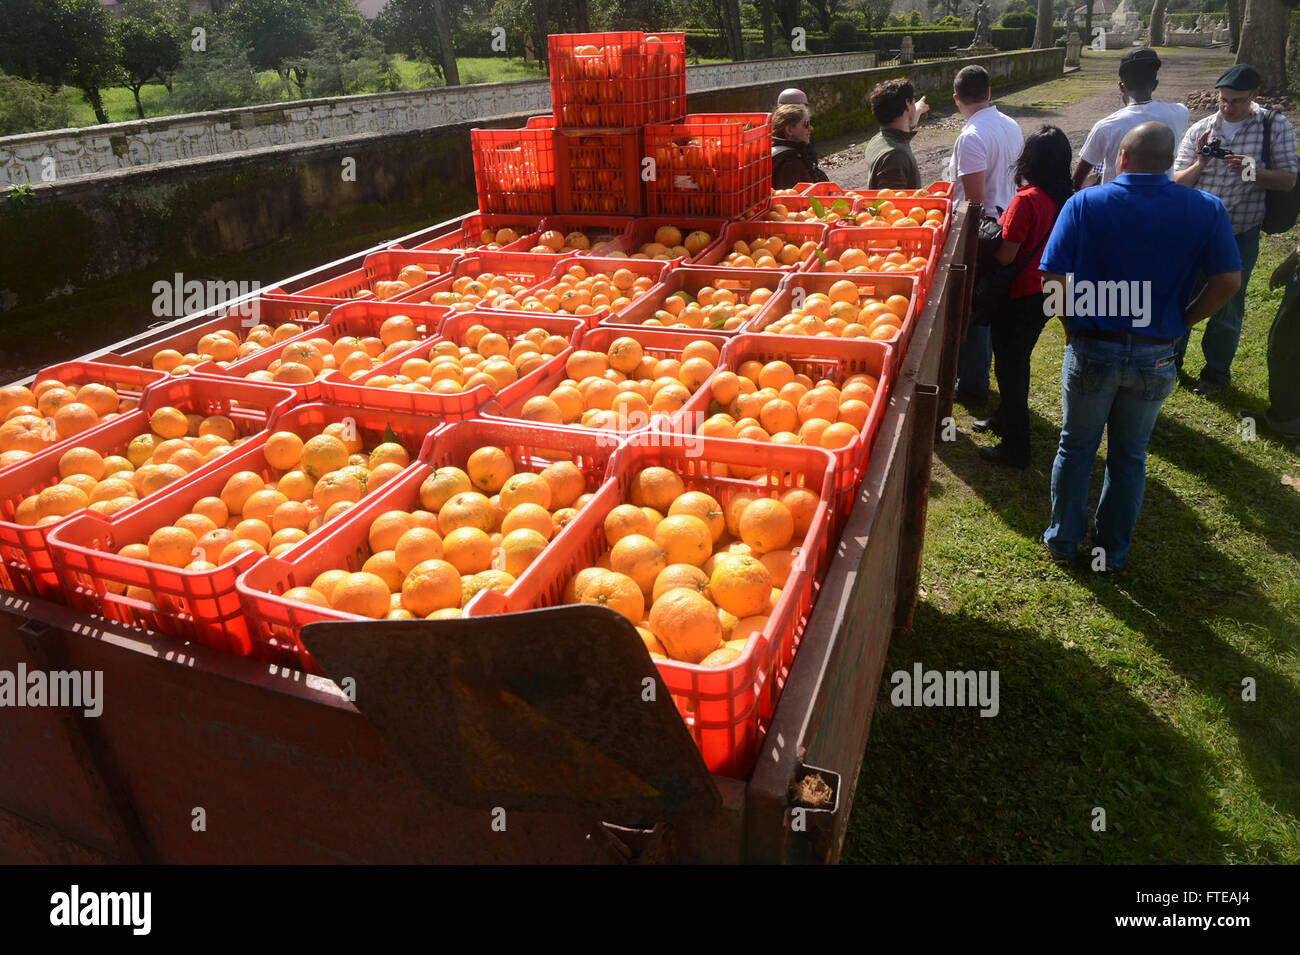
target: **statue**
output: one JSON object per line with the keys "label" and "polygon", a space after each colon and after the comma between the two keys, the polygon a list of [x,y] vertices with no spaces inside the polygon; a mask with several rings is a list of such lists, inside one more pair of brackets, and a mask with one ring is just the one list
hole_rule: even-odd
{"label": "statue", "polygon": [[991,20],[987,0],[979,0],[975,13],[975,30],[972,48],[991,48]]}
{"label": "statue", "polygon": [[1077,27],[1075,17],[1075,11],[1073,7],[1067,7],[1065,17],[1065,36],[1068,38],[1071,33],[1077,32]]}

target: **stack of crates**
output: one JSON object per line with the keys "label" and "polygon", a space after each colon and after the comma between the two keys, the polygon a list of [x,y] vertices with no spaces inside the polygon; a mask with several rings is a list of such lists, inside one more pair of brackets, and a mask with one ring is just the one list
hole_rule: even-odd
{"label": "stack of crates", "polygon": [[685,42],[683,33],[651,35],[633,31],[550,36],[549,49],[553,115],[532,118],[523,130],[475,130],[471,133],[480,211],[487,213],[662,215],[706,217],[738,217],[767,199],[770,192],[770,113],[686,115]]}

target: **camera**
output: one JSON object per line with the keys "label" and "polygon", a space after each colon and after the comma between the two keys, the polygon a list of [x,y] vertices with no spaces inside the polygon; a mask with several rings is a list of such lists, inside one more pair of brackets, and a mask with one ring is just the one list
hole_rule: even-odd
{"label": "camera", "polygon": [[1223,147],[1220,139],[1214,138],[1199,148],[1200,155],[1222,159],[1226,158],[1229,154]]}

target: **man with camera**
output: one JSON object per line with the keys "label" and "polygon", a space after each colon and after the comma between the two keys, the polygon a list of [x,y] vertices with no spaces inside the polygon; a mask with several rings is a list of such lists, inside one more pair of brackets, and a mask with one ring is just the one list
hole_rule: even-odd
{"label": "man with camera", "polygon": [[[1215,395],[1227,385],[1244,318],[1247,285],[1258,255],[1260,228],[1265,216],[1266,190],[1290,191],[1300,170],[1294,131],[1286,117],[1277,112],[1270,115],[1268,156],[1264,153],[1265,110],[1254,102],[1262,82],[1257,70],[1247,64],[1237,64],[1225,70],[1216,82],[1220,103],[1218,112],[1192,125],[1182,140],[1175,163],[1174,182],[1216,195],[1227,209],[1242,261],[1242,288],[1210,318],[1201,341],[1205,363],[1194,393],[1205,396]],[[1177,361],[1180,371],[1188,340],[1184,338],[1178,345]]]}

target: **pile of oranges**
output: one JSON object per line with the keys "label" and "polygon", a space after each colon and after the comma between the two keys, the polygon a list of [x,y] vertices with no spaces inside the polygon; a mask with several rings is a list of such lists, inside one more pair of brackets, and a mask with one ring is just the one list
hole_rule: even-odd
{"label": "pile of oranges", "polygon": [[[477,323],[466,329],[462,337],[463,345],[445,338],[417,351],[403,361],[395,373],[374,375],[365,382],[367,387],[436,394],[454,394],[469,391],[481,385],[496,393],[568,348],[568,340],[540,328],[531,328],[512,338]],[[350,377],[359,378],[366,374],[365,370],[358,370]]]}
{"label": "pile of oranges", "polygon": [[[723,370],[710,382],[712,408],[720,409],[696,428],[700,435],[777,444],[795,444],[837,450],[846,448],[861,434],[869,415],[880,381],[868,374],[854,374],[838,384],[826,377],[815,381],[780,359],[762,363],[752,360],[743,362],[734,372]],[[738,477],[753,476],[732,466]]]}
{"label": "pile of oranges", "polygon": [[246,440],[237,436],[235,423],[225,415],[191,416],[174,407],[160,407],[151,414],[149,431],[132,439],[121,454],[104,455],[90,447],[78,446],[65,451],[59,460],[56,483],[18,501],[14,514],[15,523],[28,526],[52,523],[84,508],[109,517],[177,481]]}
{"label": "pile of oranges", "polygon": [[555,534],[591,499],[582,470],[570,462],[554,462],[539,472],[517,471],[510,456],[497,447],[485,446],[471,453],[463,469],[449,465],[432,471],[419,486],[417,510],[389,510],[371,521],[360,571],[349,571],[342,566],[319,573],[310,585],[290,588],[284,598],[372,619],[436,619],[458,616],[472,597],[485,588],[504,592],[540,554]]}
{"label": "pile of oranges", "polygon": [[626,257],[638,259],[671,260],[682,257],[692,257],[698,254],[712,243],[714,237],[705,231],[697,230],[684,235],[679,228],[670,225],[658,226],[652,241],[641,245],[638,251],[628,256],[624,253],[616,251],[603,253],[607,258]]}
{"label": "pile of oranges", "polygon": [[355,423],[334,422],[306,441],[292,431],[278,431],[268,436],[263,453],[267,468],[262,472],[247,470],[230,474],[218,495],[199,498],[192,504],[190,512],[151,533],[147,543],[129,543],[118,551],[119,555],[192,571],[210,571],[249,552],[277,557],[397,475],[409,464],[409,456],[403,445],[392,441],[379,443],[367,453]]}
{"label": "pile of oranges", "polygon": [[[791,210],[788,205],[775,202],[761,218],[767,221],[811,222],[857,224],[857,217],[852,211],[852,202],[840,197],[828,197],[818,200],[822,207],[820,214],[810,203],[807,209]],[[843,200],[837,208],[836,198]]]}
{"label": "pile of oranges", "polygon": [[451,288],[433,292],[428,301],[434,305],[449,307],[456,311],[468,311],[478,307],[497,309],[519,310],[523,308],[517,299],[530,288],[538,284],[540,279],[530,276],[515,276],[484,271],[474,276],[459,276],[452,283]]}
{"label": "pile of oranges", "polygon": [[758,287],[746,292],[741,281],[719,279],[716,286],[708,285],[701,287],[694,296],[683,290],[667,296],[653,315],[640,323],[645,325],[678,328],[704,328],[728,331],[738,329],[758,312],[774,292],[766,287]]}
{"label": "pile of oranges", "polygon": [[943,222],[943,212],[937,209],[927,210],[916,205],[905,211],[890,199],[881,199],[868,207],[866,211],[870,215],[858,217],[858,224],[864,226],[916,227],[921,226],[937,229],[941,227]]}
{"label": "pile of oranges", "polygon": [[745,240],[736,240],[721,265],[734,268],[791,269],[815,253],[818,243],[810,239],[797,245],[780,234]]}
{"label": "pile of oranges", "polygon": [[411,291],[418,286],[424,284],[439,274],[437,267],[432,265],[424,266],[413,264],[402,267],[395,279],[375,281],[371,287],[361,289],[352,298],[356,300],[387,300]]}
{"label": "pile of oranges", "polygon": [[494,307],[580,316],[592,315],[602,308],[608,308],[616,312],[653,286],[654,281],[648,276],[638,274],[628,269],[617,269],[611,272],[591,271],[576,262],[553,284]]}
{"label": "pile of oranges", "polygon": [[685,346],[677,357],[658,358],[647,353],[635,338],[621,337],[611,342],[606,351],[576,350],[566,360],[566,378],[546,395],[536,395],[524,401],[520,414],[524,420],[601,429],[632,430],[648,422],[652,414],[670,415],[679,410],[713,373],[719,360],[719,349],[709,341],[696,341]]}
{"label": "pile of oranges", "polygon": [[428,331],[407,315],[394,315],[384,319],[377,336],[358,336],[344,335],[332,340],[326,334],[330,329],[322,329],[321,336],[288,342],[281,348],[279,356],[262,369],[253,370],[242,376],[249,380],[295,385],[310,383],[336,368],[350,377],[372,370],[383,362],[414,348]]}
{"label": "pile of oranges", "polygon": [[605,545],[594,565],[580,570],[566,582],[562,599],[567,603],[598,604],[620,613],[636,627],[652,657],[714,667],[739,659],[749,640],[762,633],[796,563],[800,544],[808,530],[819,502],[817,494],[801,487],[788,491],[778,499],[740,492],[724,503],[706,491],[688,489],[681,476],[667,468],[654,466],[643,469],[632,481],[628,502],[616,505],[605,515],[603,526]]}
{"label": "pile of oranges", "polygon": [[123,401],[112,387],[94,382],[78,386],[53,377],[34,383],[32,389],[22,385],[9,385],[0,390],[0,469],[15,464],[57,442],[79,434],[110,420],[134,406],[134,401]]}
{"label": "pile of oranges", "polygon": [[910,256],[901,251],[879,250],[865,250],[858,248],[847,248],[837,258],[829,258],[820,266],[823,272],[866,272],[877,273],[900,272],[909,273],[923,271],[930,263],[926,257],[918,255]]}
{"label": "pile of oranges", "polygon": [[877,296],[871,292],[872,286],[861,286],[847,279],[836,281],[827,292],[808,293],[801,307],[793,309],[763,328],[763,332],[773,334],[884,340],[892,339],[900,330],[910,304],[908,297],[900,294]]}
{"label": "pile of oranges", "polygon": [[[275,327],[263,324],[252,326],[242,340],[234,330],[221,330],[203,335],[192,352],[184,353],[172,348],[161,349],[153,354],[149,362],[154,369],[176,376],[188,375],[200,362],[211,361],[223,368],[235,361],[249,356],[302,333],[305,326],[290,322]],[[314,324],[321,322],[319,312],[314,310],[309,313],[307,321]]]}

